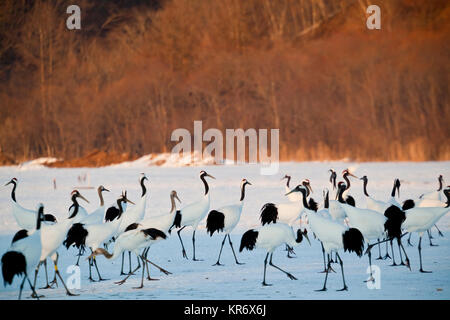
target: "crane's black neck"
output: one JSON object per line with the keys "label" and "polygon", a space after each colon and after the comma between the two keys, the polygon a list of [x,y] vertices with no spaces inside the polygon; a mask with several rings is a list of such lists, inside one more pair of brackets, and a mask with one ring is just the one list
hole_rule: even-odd
{"label": "crane's black neck", "polygon": [[245,197],[245,188],[248,183],[249,182],[244,182],[244,183],[241,188],[241,194],[240,201],[243,201]]}
{"label": "crane's black neck", "polygon": [[17,185],[16,181],[12,180],[11,184],[12,183],[14,185],[12,190],[11,193],[11,197],[14,202],[18,202],[16,201],[16,197],[15,193]]}
{"label": "crane's black neck", "polygon": [[146,194],[147,190],[144,184],[144,180],[147,178],[143,177],[142,177],[140,181],[140,184],[142,189],[142,193],[141,197],[144,197]]}
{"label": "crane's black neck", "polygon": [[325,197],[324,204],[324,208],[328,209],[329,207],[329,191],[327,190]]}
{"label": "crane's black neck", "polygon": [[344,190],[348,190],[350,187],[350,180],[348,178],[348,173],[346,173],[348,172],[344,173],[343,177],[346,182],[346,189]]}
{"label": "crane's black neck", "polygon": [[74,203],[70,206],[69,211],[73,206],[74,210],[73,213],[69,216],[69,220],[70,219],[74,218],[77,214],[79,210],[79,203],[77,201],[77,195],[73,195],[72,198],[72,202]]}
{"label": "crane's black neck", "polygon": [[209,191],[209,187],[208,183],[207,183],[205,178],[205,174],[202,174],[200,177],[204,184],[205,190],[205,195],[207,195]]}
{"label": "crane's black neck", "polygon": [[38,210],[37,218],[36,229],[36,230],[40,230],[41,226],[41,221],[43,217],[43,210],[44,210],[43,206],[40,206]]}
{"label": "crane's black neck", "polygon": [[437,191],[441,191],[443,187],[443,178],[441,174],[438,178],[439,186],[439,187]]}
{"label": "crane's black neck", "polygon": [[286,176],[287,181],[286,185],[289,189],[290,188],[289,184],[290,185],[291,176]]}
{"label": "crane's black neck", "polygon": [[395,197],[396,190],[397,184],[397,179],[395,179],[394,182],[393,187],[391,193],[391,197]]}
{"label": "crane's black neck", "polygon": [[367,191],[367,188],[368,180],[369,179],[365,178],[363,180],[363,190],[366,197],[369,197],[369,195]]}
{"label": "crane's black neck", "polygon": [[310,191],[309,186],[307,182],[303,182],[302,184],[306,189],[306,197],[309,197],[310,193]]}
{"label": "crane's black neck", "polygon": [[307,209],[311,209],[310,208],[307,202],[306,197],[307,199],[306,190],[302,189],[300,189],[300,193],[302,194],[302,199],[303,207]]}
{"label": "crane's black neck", "polygon": [[342,203],[346,203],[344,199],[343,198],[343,192],[348,188],[342,187],[340,187],[338,191],[338,202]]}
{"label": "crane's black neck", "polygon": [[171,208],[170,213],[173,213],[175,211],[176,207],[175,200],[175,196],[171,194]]}

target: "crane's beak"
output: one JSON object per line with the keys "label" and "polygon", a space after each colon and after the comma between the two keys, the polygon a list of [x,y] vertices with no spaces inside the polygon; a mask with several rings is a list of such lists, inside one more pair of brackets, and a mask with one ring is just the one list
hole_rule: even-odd
{"label": "crane's beak", "polygon": [[252,182],[251,184],[248,180],[247,183],[248,185],[252,185]]}
{"label": "crane's beak", "polygon": [[284,195],[286,196],[294,192],[298,192],[298,191],[294,189],[289,192]]}
{"label": "crane's beak", "polygon": [[125,198],[126,202],[130,203],[131,204],[135,205],[135,203],[130,200],[126,198],[126,200]]}
{"label": "crane's beak", "polygon": [[181,203],[181,201],[176,193],[174,197],[176,199]]}
{"label": "crane's beak", "polygon": [[211,175],[207,173],[206,176],[212,178],[213,179],[217,179]]}
{"label": "crane's beak", "polygon": [[12,180],[9,181],[9,182],[4,185],[6,186],[12,183]]}
{"label": "crane's beak", "polygon": [[85,198],[85,197],[80,194],[77,196],[82,199],[88,203],[90,202]]}
{"label": "crane's beak", "polygon": [[359,179],[360,178],[355,175],[349,172],[348,173],[349,175],[355,178]]}
{"label": "crane's beak", "polygon": [[103,192],[104,191],[110,192],[111,191],[105,188],[103,188]]}

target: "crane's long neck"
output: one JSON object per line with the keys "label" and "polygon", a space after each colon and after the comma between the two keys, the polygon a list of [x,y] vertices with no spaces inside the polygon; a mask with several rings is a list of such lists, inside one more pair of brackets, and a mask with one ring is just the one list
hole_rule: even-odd
{"label": "crane's long neck", "polygon": [[77,214],[79,210],[79,203],[77,202],[76,195],[75,195],[73,196],[72,197],[72,201],[73,203],[69,209],[73,207],[74,209],[73,213],[69,216],[69,220],[70,219],[74,218]]}
{"label": "crane's long neck", "polygon": [[345,173],[343,176],[343,177],[346,182],[346,189],[344,191],[349,189],[350,187],[350,180],[348,178],[348,173]]}
{"label": "crane's long neck", "polygon": [[15,193],[17,185],[18,184],[14,181],[12,181],[13,185],[14,185],[12,190],[11,193],[11,197],[14,202],[17,202],[16,199]]}
{"label": "crane's long neck", "polygon": [[171,208],[170,213],[172,213],[176,210],[176,206],[175,199],[174,195],[171,195]]}
{"label": "crane's long neck", "polygon": [[303,207],[307,209],[310,209],[308,204],[306,200],[306,191],[300,191],[301,195],[302,195],[302,199]]}
{"label": "crane's long neck", "polygon": [[290,185],[289,187],[291,178],[290,176],[287,176],[287,181],[286,185],[289,189],[290,187]]}
{"label": "crane's long neck", "polygon": [[369,195],[367,191],[367,189],[368,179],[364,179],[363,182],[363,190],[366,197],[369,197]]}
{"label": "crane's long neck", "polygon": [[248,183],[244,183],[241,188],[241,194],[240,201],[242,202],[244,200],[245,196],[245,188],[247,184]]}
{"label": "crane's long neck", "polygon": [[100,206],[103,207],[104,205],[104,200],[102,194],[102,190],[100,189],[99,188],[98,193],[100,200]]}
{"label": "crane's long neck", "polygon": [[332,184],[333,188],[334,191],[336,188],[336,172],[332,171],[331,175],[330,176],[330,183]]}
{"label": "crane's long neck", "polygon": [[118,214],[117,220],[120,219],[120,218],[124,211],[122,204],[123,200],[122,199],[118,199],[117,201],[119,212],[119,216]]}
{"label": "crane's long neck", "polygon": [[329,208],[329,191],[327,191],[326,194],[324,202],[324,208],[327,209]]}
{"label": "crane's long neck", "polygon": [[346,203],[342,196],[344,191],[347,189],[345,188],[339,188],[338,191],[338,201],[341,203]]}
{"label": "crane's long neck", "polygon": [[146,194],[147,190],[144,184],[145,177],[142,177],[140,181],[141,189],[142,189],[142,193],[141,197],[144,197]]}
{"label": "crane's long neck", "polygon": [[43,215],[43,207],[39,207],[37,216],[36,229],[36,230],[40,230],[41,226],[41,218]]}
{"label": "crane's long neck", "polygon": [[444,190],[444,194],[447,198],[446,204],[446,208],[449,208],[450,206],[450,191],[448,190]]}
{"label": "crane's long neck", "polygon": [[437,191],[441,191],[443,187],[443,180],[442,176],[439,176],[438,180],[439,182],[439,187]]}
{"label": "crane's long neck", "polygon": [[394,184],[391,192],[391,197],[395,198],[393,197],[395,197],[396,190],[395,192],[396,188],[396,180],[394,180]]}
{"label": "crane's long neck", "polygon": [[209,186],[205,179],[204,175],[200,175],[202,176],[200,177],[204,184],[205,190],[205,195],[207,195],[209,191]]}

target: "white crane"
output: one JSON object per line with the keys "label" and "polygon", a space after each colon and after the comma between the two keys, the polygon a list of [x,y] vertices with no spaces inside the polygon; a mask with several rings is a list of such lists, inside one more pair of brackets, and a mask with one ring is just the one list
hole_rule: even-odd
{"label": "white crane", "polygon": [[439,187],[438,188],[436,191],[429,192],[421,195],[419,198],[422,199],[436,200],[438,201],[445,202],[446,200],[445,195],[443,192],[443,190],[444,180],[442,175],[439,175],[438,178]]}
{"label": "white crane", "polygon": [[[382,215],[376,211],[368,209],[357,208],[346,204],[341,204],[341,205],[345,211],[351,227],[356,228],[362,233],[367,243],[371,241],[386,238],[390,239],[397,238],[401,260],[401,265],[405,265],[410,268],[409,260],[405,250],[401,242],[401,226],[405,218],[404,212],[396,206],[393,205],[387,209],[384,215]],[[366,281],[373,281],[371,266],[371,250],[368,251],[370,271],[370,278]],[[403,261],[401,250],[402,249],[405,255],[406,265]],[[396,265],[394,260],[392,265]]]}
{"label": "white crane", "polygon": [[217,262],[213,265],[220,265],[220,259],[223,247],[227,237],[235,259],[236,264],[243,264],[238,261],[230,237],[230,233],[235,227],[238,223],[240,219],[244,203],[245,195],[245,189],[246,185],[253,185],[245,179],[241,180],[241,191],[240,202],[237,204],[227,205],[215,210],[210,211],[207,217],[206,226],[207,232],[209,232],[211,237],[216,230],[218,234],[221,231],[225,233],[221,246]]}
{"label": "white crane", "polygon": [[255,229],[251,229],[245,232],[242,237],[239,251],[242,252],[244,248],[250,251],[254,249],[255,247],[265,249],[267,252],[264,262],[264,273],[262,285],[267,286],[272,285],[266,283],[266,268],[269,256],[270,255],[269,265],[279,270],[287,275],[290,280],[298,280],[293,275],[273,264],[272,260],[273,254],[276,248],[283,244],[287,244],[292,247],[299,245],[302,241],[304,236],[309,240],[306,230],[303,232],[298,228],[296,236],[291,226],[284,223],[276,223],[274,224],[268,224]]}
{"label": "white crane", "polygon": [[[378,212],[383,215],[388,208],[392,205],[394,205],[401,208],[401,205],[395,200],[396,189],[399,193],[400,184],[400,180],[395,178],[393,188],[391,192],[391,196],[387,202],[374,199],[370,197],[367,191],[368,178],[365,174],[361,179],[363,182],[363,191],[366,198],[366,207],[371,210]],[[384,258],[385,259],[390,258],[388,251],[388,244],[386,241],[386,254]],[[378,260],[383,259],[381,255],[381,251],[380,244],[378,244],[379,254]],[[391,246],[392,248],[392,241]],[[380,239],[377,240],[380,241]]]}
{"label": "white crane", "polygon": [[326,273],[323,288],[316,291],[327,291],[326,285],[329,271],[331,268],[331,261],[330,256],[334,251],[340,264],[341,268],[343,283],[343,288],[337,291],[348,291],[348,288],[345,281],[343,262],[337,251],[343,249],[344,251],[355,252],[360,257],[362,256],[364,245],[364,239],[362,234],[357,228],[349,228],[340,223],[323,217],[317,214],[305,212],[309,226],[314,233],[321,242],[326,253],[327,253],[328,259],[327,267],[325,269]]}
{"label": "white crane", "polygon": [[434,225],[446,214],[450,211],[450,186],[447,186],[443,191],[447,199],[446,207],[424,207],[412,208],[405,211],[406,215],[406,219],[403,223],[402,227],[408,232],[417,232],[419,235],[419,242],[418,247],[420,262],[420,272],[429,272],[423,270],[422,263],[421,248],[421,244],[423,233],[428,230]]}
{"label": "white crane", "polygon": [[[12,178],[9,182],[4,185],[6,186],[13,183],[13,188],[11,192],[11,202],[12,212],[15,219],[20,228],[28,230],[35,230],[36,225],[36,221],[38,213],[37,210],[26,209],[20,205],[17,201],[15,192],[17,187],[18,182],[17,178]],[[56,218],[50,214],[45,214],[43,222],[55,223],[57,222]]]}
{"label": "white crane", "polygon": [[96,224],[101,223],[104,221],[105,211],[105,206],[103,197],[102,192],[107,191],[105,192],[109,192],[108,188],[107,190],[103,185],[100,185],[97,190],[100,201],[100,205],[97,209],[92,212],[87,216],[80,221],[80,223],[87,224]]}
{"label": "white crane", "polygon": [[[144,229],[153,228],[161,231],[165,233],[170,233],[170,229],[174,223],[176,218],[181,219],[181,214],[179,210],[176,210],[176,206],[175,199],[181,202],[176,191],[172,190],[170,194],[171,206],[169,213],[163,214],[156,216],[151,216],[144,219],[140,224]],[[146,259],[150,248],[150,247],[145,248],[142,254],[142,256]],[[146,263],[145,266],[147,269],[148,276],[147,279],[149,280],[153,280],[150,275],[148,268],[148,263]]]}
{"label": "white crane", "polygon": [[[68,231],[73,224],[76,223],[79,210],[78,198],[82,199],[88,202],[88,200],[81,195],[78,190],[74,190],[72,193],[73,206],[71,206],[71,215],[67,218],[53,225],[47,225],[43,224],[41,228],[41,237],[42,249],[40,257],[40,261],[36,269],[34,282],[36,282],[37,275],[41,264],[44,263],[46,269],[46,261],[49,256],[52,260],[55,268],[55,277],[52,283],[56,283],[56,276],[58,276],[65,287],[67,295],[74,296],[75,294],[71,293],[66,286],[58,270],[57,264],[58,260],[58,255],[57,251],[61,245],[62,245]],[[46,288],[50,288],[47,281]]]}
{"label": "white crane", "polygon": [[[144,181],[148,179],[144,173],[141,174],[140,183],[141,189],[142,191],[140,199],[135,206],[128,208],[122,216],[120,225],[117,234],[119,235],[125,231],[131,224],[138,223],[144,218],[145,214],[146,203],[148,195],[147,190],[145,186]],[[129,273],[131,273],[131,252],[127,252],[129,253]],[[124,257],[122,258],[122,266],[121,275],[123,275],[123,267]],[[125,252],[123,252],[123,256],[124,256]],[[139,265],[139,259],[138,262]]]}
{"label": "white crane", "polygon": [[[126,193],[122,192],[121,196],[117,201],[119,209],[119,216],[112,221],[108,221],[104,223],[89,224],[81,223],[77,223],[72,225],[66,234],[67,235],[63,243],[67,249],[72,245],[74,245],[83,252],[87,246],[92,252],[98,248],[103,244],[108,242],[116,234],[121,222],[120,216],[123,212],[122,205],[123,203],[132,202],[126,197]],[[95,257],[89,261],[89,280],[93,281],[91,270],[93,264],[95,267],[100,281],[107,280],[102,278],[99,272]]]}
{"label": "white crane", "polygon": [[42,249],[41,240],[41,222],[44,218],[43,213],[44,206],[40,203],[38,206],[37,214],[37,218],[35,222],[35,230],[29,234],[27,230],[16,234],[8,250],[2,257],[1,261],[4,284],[12,284],[13,278],[16,276],[25,275],[21,283],[18,300],[20,300],[25,280],[27,280],[33,293],[33,297],[39,298],[31,282],[29,277],[36,268],[39,263]]}
{"label": "white crane", "polygon": [[[136,224],[132,224],[134,225],[124,232],[117,238],[115,242],[113,254],[111,254],[106,250],[102,248],[97,248],[87,259],[93,259],[97,255],[103,255],[108,259],[115,259],[120,256],[125,251],[131,251],[142,260],[144,266],[146,262],[156,265],[147,260],[144,256],[140,254],[140,249],[148,247],[153,243],[166,238],[165,233],[157,229],[152,228],[144,229]],[[141,266],[138,266],[134,271],[121,281],[117,282],[117,284],[122,284]],[[143,281],[145,268],[143,267],[141,286],[134,288],[137,289],[143,288]],[[167,271],[157,266],[162,272],[167,273]]]}
{"label": "white crane", "polygon": [[180,210],[181,219],[175,219],[174,225],[171,227],[181,227],[177,232],[182,248],[182,254],[184,258],[187,258],[186,252],[181,238],[180,233],[185,227],[189,226],[193,226],[193,234],[192,238],[193,248],[193,261],[200,261],[195,256],[195,233],[199,223],[204,219],[209,210],[210,206],[210,197],[209,186],[205,178],[208,177],[215,179],[215,178],[202,170],[200,173],[200,179],[202,180],[205,189],[203,197],[199,200],[195,202],[189,204]]}

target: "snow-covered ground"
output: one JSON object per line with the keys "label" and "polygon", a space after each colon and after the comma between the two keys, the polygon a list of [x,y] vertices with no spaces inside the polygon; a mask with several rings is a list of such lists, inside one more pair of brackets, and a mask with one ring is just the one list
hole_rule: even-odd
{"label": "snow-covered ground", "polygon": [[[290,280],[282,273],[269,266],[267,270],[267,282],[272,283],[272,287],[261,287],[265,252],[259,249],[249,252],[237,253],[239,260],[245,265],[235,265],[228,243],[224,247],[221,261],[226,266],[214,266],[223,236],[215,234],[211,238],[206,233],[203,222],[196,234],[197,256],[205,260],[196,262],[182,258],[180,244],[175,232],[166,240],[152,247],[148,258],[174,274],[164,275],[151,266],[150,273],[160,281],[146,281],[144,289],[138,290],[131,288],[140,284],[140,271],[120,287],[113,282],[120,280],[120,260],[110,261],[99,255],[98,262],[102,276],[111,280],[92,283],[88,280],[88,266],[86,260],[81,260],[81,288],[72,290],[80,295],[76,297],[67,297],[61,285],[57,289],[39,290],[48,299],[274,299],[450,299],[450,218],[447,214],[438,224],[445,237],[439,237],[433,229],[434,241],[440,246],[430,247],[425,236],[423,242],[423,252],[424,269],[434,271],[429,274],[418,273],[418,248],[405,246],[412,264],[412,272],[405,267],[390,267],[391,260],[374,260],[373,264],[380,268],[381,289],[369,289],[363,281],[368,277],[367,270],[368,262],[367,255],[360,259],[353,254],[342,253],[348,292],[335,292],[343,286],[339,265],[332,265],[337,273],[330,273],[327,292],[314,292],[322,287],[324,274],[318,272],[323,268],[322,255],[319,242],[311,237],[312,245],[304,242],[295,249],[297,258],[287,259],[285,250],[281,246],[274,255],[274,263],[297,277],[297,281]],[[238,202],[240,194],[239,186],[242,178],[247,178],[253,185],[248,187],[245,204],[241,220],[232,234],[234,248],[238,251],[241,235],[248,229],[259,225],[259,210],[265,202],[285,202],[284,185],[279,179],[286,173],[292,176],[291,187],[305,178],[310,179],[313,190],[313,197],[322,204],[322,189],[329,186],[329,167],[339,172],[348,167],[358,176],[367,175],[369,179],[368,190],[370,195],[377,199],[387,199],[392,188],[393,178],[401,178],[401,199],[416,198],[424,192],[432,191],[437,188],[437,175],[442,174],[446,180],[450,179],[450,162],[402,163],[369,163],[325,162],[281,163],[279,174],[272,176],[260,176],[260,166],[254,165],[183,167],[149,167],[143,164],[118,165],[101,168],[87,168],[51,169],[40,166],[0,167],[0,255],[6,251],[18,227],[11,213],[10,200],[11,185],[4,187],[5,183],[15,176],[19,181],[16,193],[18,202],[25,207],[34,209],[39,202],[44,202],[46,213],[51,213],[59,219],[66,217],[72,189],[77,188],[91,202],[84,207],[89,211],[95,210],[99,202],[95,188],[101,184],[113,192],[104,194],[106,203],[112,204],[124,189],[131,200],[137,200],[140,194],[138,181],[140,172],[145,172],[149,178],[150,194],[146,215],[155,215],[170,209],[169,193],[173,188],[177,191],[183,205],[195,200],[203,193],[203,186],[198,177],[199,171],[203,169],[218,179],[211,181],[211,208],[217,208],[223,205]],[[76,251],[72,248],[68,250],[62,247],[59,251],[59,270],[67,279],[66,268],[76,262]],[[0,299],[17,299],[19,281],[16,277],[12,286],[4,287],[0,284]],[[365,207],[361,181],[354,179],[350,193],[355,197],[357,206]],[[187,228],[181,233],[189,258],[192,258],[192,228]],[[44,273],[41,269],[38,280],[38,287],[43,286],[45,281]],[[85,174],[89,177],[86,182],[80,183],[77,178]],[[30,291],[26,285],[23,297],[28,297]],[[53,267],[49,265],[49,277],[53,278]],[[413,244],[417,244],[418,236],[413,234]],[[133,269],[137,262],[135,256],[132,260]],[[56,190],[53,185],[53,178],[56,182]],[[398,260],[398,252],[395,246],[395,253]]]}

